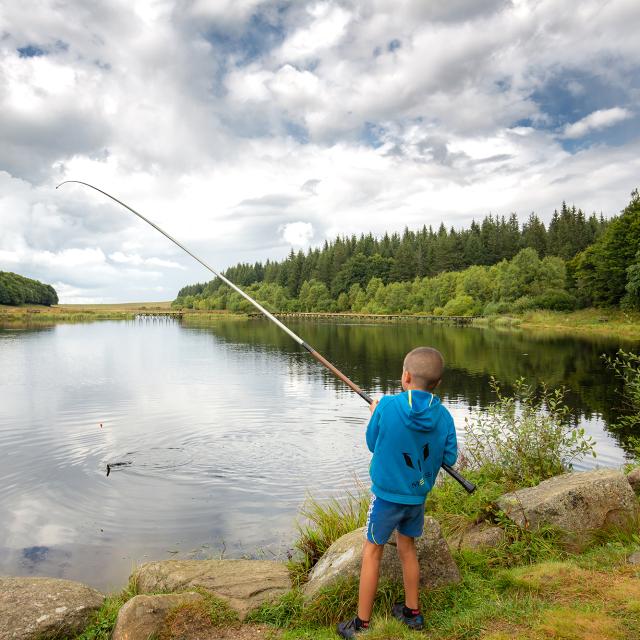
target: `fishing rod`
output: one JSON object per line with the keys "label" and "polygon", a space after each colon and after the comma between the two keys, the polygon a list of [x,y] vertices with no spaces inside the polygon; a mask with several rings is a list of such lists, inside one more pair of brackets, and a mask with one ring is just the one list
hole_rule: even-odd
{"label": "fishing rod", "polygon": [[[154,228],[174,243],[226,284],[238,293],[255,307],[264,315],[286,333],[320,363],[361,397],[371,406],[373,399],[364,391],[305,341],[285,325],[266,309],[223,275],[219,273],[153,222],[120,200],[106,192],[88,183],[75,180],[68,180],[59,184],[56,189],[65,184],[72,183],[80,184],[96,190],[127,209]],[[475,485],[466,479],[449,465],[443,464],[442,468],[459,483],[469,494],[475,490]]]}

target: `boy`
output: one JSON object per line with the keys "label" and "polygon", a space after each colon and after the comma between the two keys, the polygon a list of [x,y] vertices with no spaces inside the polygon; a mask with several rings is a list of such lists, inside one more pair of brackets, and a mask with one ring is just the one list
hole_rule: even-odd
{"label": "boy", "polygon": [[385,544],[395,528],[397,547],[402,567],[406,602],[393,605],[392,614],[413,629],[422,629],[424,621],[419,611],[418,597],[420,573],[414,539],[422,534],[424,519],[424,503],[443,462],[453,466],[457,457],[456,433],[452,417],[433,393],[440,383],[444,367],[443,357],[435,348],[419,347],[406,354],[401,381],[404,393],[392,396],[384,396],[370,407],[372,414],[366,433],[367,446],[373,454],[370,470],[372,498],[367,520],[360,578],[358,612],[354,619],[337,624],[338,635],[344,638],[351,638],[368,628],[378,581],[380,563]]}

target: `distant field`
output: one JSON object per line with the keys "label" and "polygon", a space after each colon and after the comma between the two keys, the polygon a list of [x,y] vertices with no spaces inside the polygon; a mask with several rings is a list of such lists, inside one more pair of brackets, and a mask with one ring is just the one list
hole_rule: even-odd
{"label": "distant field", "polygon": [[119,319],[129,319],[134,318],[136,314],[144,312],[165,312],[171,310],[171,301],[156,302],[105,304],[65,304],[50,306],[32,305],[12,306],[0,305],[0,322],[11,323],[73,321]]}
{"label": "distant field", "polygon": [[107,304],[61,304],[51,308],[63,312],[68,312],[92,310],[97,311],[121,311],[144,310],[148,311],[153,310],[167,310],[171,308],[171,301],[165,301],[161,302],[138,302]]}

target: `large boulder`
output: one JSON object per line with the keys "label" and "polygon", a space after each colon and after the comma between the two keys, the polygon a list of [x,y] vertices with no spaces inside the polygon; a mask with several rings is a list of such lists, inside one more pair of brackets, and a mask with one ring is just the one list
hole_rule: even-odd
{"label": "large boulder", "polygon": [[140,566],[132,575],[140,592],[145,593],[162,591],[166,592],[181,591],[199,587],[227,602],[239,615],[242,620],[247,612],[261,605],[266,601],[276,598],[291,588],[289,574],[285,563],[261,560],[168,560],[147,563]]}
{"label": "large boulder", "polygon": [[[364,528],[360,528],[341,537],[333,543],[314,567],[303,590],[306,597],[311,598],[321,589],[343,578],[359,576],[361,566],[364,537]],[[420,570],[420,578],[421,586],[435,588],[460,582],[460,573],[443,536],[438,522],[433,517],[426,517],[422,536],[416,539],[416,546]],[[398,581],[402,581],[402,573],[395,542],[392,538],[385,546],[380,569],[380,578]]]}
{"label": "large boulder", "polygon": [[468,527],[463,531],[446,539],[449,546],[457,551],[464,550],[480,550],[492,548],[499,546],[506,539],[506,534],[505,529],[483,522]]}
{"label": "large boulder", "polygon": [[575,538],[580,538],[589,532],[611,525],[626,527],[633,523],[638,514],[638,501],[628,481],[621,472],[613,470],[598,470],[565,474],[549,479],[534,487],[522,489],[502,496],[497,502],[498,507],[518,526],[534,530],[547,525],[555,526]]}
{"label": "large boulder", "polygon": [[636,468],[631,471],[627,476],[628,481],[634,491],[636,495],[640,495],[640,468]]}
{"label": "large boulder", "polygon": [[21,640],[69,637],[74,637],[83,631],[88,624],[92,615],[102,604],[105,596],[97,591],[83,584],[66,580],[41,577],[0,577],[0,640]]}
{"label": "large boulder", "polygon": [[126,602],[119,612],[111,640],[147,640],[154,635],[158,634],[163,630],[167,616],[172,610],[181,605],[192,604],[205,600],[199,593],[187,592],[178,594],[150,595],[138,595]]}

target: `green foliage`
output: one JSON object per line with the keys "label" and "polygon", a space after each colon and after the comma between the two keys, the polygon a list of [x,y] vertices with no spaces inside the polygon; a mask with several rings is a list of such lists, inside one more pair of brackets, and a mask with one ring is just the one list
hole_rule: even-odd
{"label": "green foliage", "polygon": [[227,602],[213,595],[204,589],[190,589],[198,592],[204,599],[203,603],[196,603],[195,607],[202,607],[206,613],[210,621],[213,626],[228,626],[238,623],[238,614]]}
{"label": "green foliage", "polygon": [[640,426],[640,355],[619,349],[614,357],[603,355],[603,359],[607,365],[624,384],[621,406],[618,408],[622,415],[615,426],[619,428],[636,429]]}
{"label": "green foliage", "polygon": [[470,316],[479,315],[481,308],[480,303],[474,300],[470,295],[462,294],[448,301],[444,307],[443,311],[443,315],[448,316]]}
{"label": "green foliage", "polygon": [[493,377],[490,384],[498,399],[483,410],[475,411],[470,418],[465,419],[465,453],[474,467],[493,470],[508,481],[520,486],[534,485],[541,481],[572,469],[573,463],[586,455],[595,455],[593,439],[585,435],[584,429],[575,427],[571,424],[570,411],[564,402],[564,389],[549,390],[544,384],[538,393],[521,378],[516,381],[513,397],[504,396],[498,383]]}
{"label": "green foliage", "polygon": [[575,296],[565,290],[552,288],[533,298],[532,302],[535,308],[540,309],[546,309],[556,311],[571,311],[576,309],[578,305],[578,301]]}
{"label": "green foliage", "polygon": [[640,249],[635,257],[635,262],[627,268],[627,276],[626,293],[622,301],[623,308],[636,310],[640,309]]}
{"label": "green foliage", "polygon": [[628,292],[629,276],[631,275],[631,291],[635,291],[635,269],[629,274],[628,269],[633,263],[640,249],[640,198],[637,189],[632,193],[631,203],[622,211],[620,216],[612,220],[603,234],[595,243],[579,254],[572,260],[570,268],[578,289],[588,302],[597,306],[614,306],[619,304]]}
{"label": "green foliage", "polygon": [[467,494],[460,484],[442,472],[437,483],[428,495],[425,508],[426,513],[437,518],[446,534],[456,534],[471,524],[485,520],[491,517],[494,502],[502,495],[516,487],[505,479],[495,467],[485,467],[477,469],[464,467],[464,476],[476,485],[476,491],[471,494]]}
{"label": "green foliage", "polygon": [[302,592],[297,589],[293,589],[284,594],[274,601],[267,602],[263,604],[258,608],[249,613],[246,619],[247,622],[259,623],[272,625],[281,628],[285,628],[291,625],[294,620],[299,620],[303,611],[304,599]]}
{"label": "green foliage", "polygon": [[58,303],[58,297],[56,292],[52,286],[44,284],[36,280],[30,279],[11,272],[4,272],[0,271],[0,304],[8,305],[37,304],[49,306]]}

